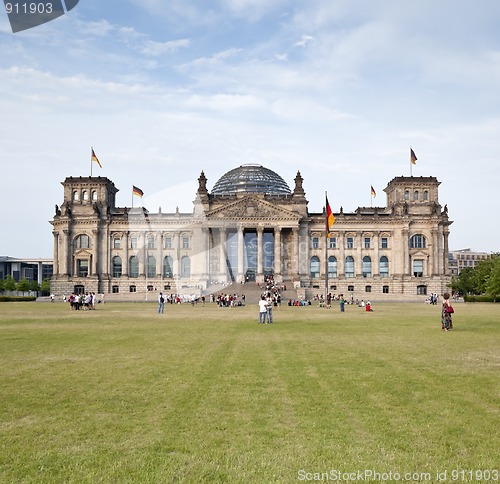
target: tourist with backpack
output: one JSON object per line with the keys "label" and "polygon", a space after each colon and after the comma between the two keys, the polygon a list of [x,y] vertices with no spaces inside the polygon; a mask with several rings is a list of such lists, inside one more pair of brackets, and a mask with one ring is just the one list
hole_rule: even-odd
{"label": "tourist with backpack", "polygon": [[162,293],[162,292],[159,293],[158,302],[158,313],[164,313],[164,307],[165,299]]}

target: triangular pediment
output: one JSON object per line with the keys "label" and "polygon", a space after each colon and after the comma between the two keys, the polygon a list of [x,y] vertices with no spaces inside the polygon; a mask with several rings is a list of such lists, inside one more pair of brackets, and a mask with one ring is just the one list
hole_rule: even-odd
{"label": "triangular pediment", "polygon": [[225,220],[242,221],[246,220],[259,221],[267,221],[271,220],[297,222],[301,219],[300,215],[261,199],[251,196],[247,196],[211,211],[206,214],[207,218],[213,220]]}

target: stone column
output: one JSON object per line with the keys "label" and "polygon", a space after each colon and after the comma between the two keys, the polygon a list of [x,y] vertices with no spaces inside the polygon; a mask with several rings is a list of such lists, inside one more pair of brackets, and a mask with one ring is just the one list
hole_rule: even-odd
{"label": "stone column", "polygon": [[[161,232],[159,235],[159,245],[160,243],[159,252],[159,272],[160,284],[164,283],[163,282],[163,278],[164,258],[164,234]],[[162,286],[160,289],[163,290]]]}
{"label": "stone column", "polygon": [[373,242],[374,254],[372,262],[372,274],[373,276],[378,275],[379,277],[380,273],[380,232],[376,232],[374,233]]}
{"label": "stone column", "polygon": [[146,235],[143,231],[140,235],[139,242],[139,250],[143,249],[142,250],[143,255],[142,260],[142,262],[139,258],[139,277],[145,278],[147,273],[147,254]]}
{"label": "stone column", "polygon": [[362,270],[363,248],[364,242],[362,232],[356,234],[354,241],[356,254],[355,259],[355,277],[362,277],[363,272]]}
{"label": "stone column", "polygon": [[259,227],[257,227],[257,279],[258,283],[263,281],[263,228]]}
{"label": "stone column", "polygon": [[281,282],[282,278],[281,277],[282,266],[281,261],[281,233],[282,227],[275,227],[274,232],[274,274],[276,282]]}
{"label": "stone column", "polygon": [[237,282],[245,282],[244,265],[244,229],[241,224],[238,228],[238,267]]}
{"label": "stone column", "polygon": [[123,239],[124,249],[124,260],[122,260],[122,275],[126,275],[128,278],[129,274],[129,232],[127,231],[125,232],[124,233]]}
{"label": "stone column", "polygon": [[443,260],[443,274],[441,275],[449,275],[449,262],[448,258],[449,248],[449,231],[448,227],[445,227],[443,231],[443,243],[444,245],[442,254]]}
{"label": "stone column", "polygon": [[61,260],[62,264],[61,271],[63,275],[72,276],[74,272],[73,267],[73,258],[71,242],[71,233],[69,229],[65,229],[67,230],[63,230],[63,254]]}
{"label": "stone column", "polygon": [[292,227],[292,246],[293,244],[292,253],[292,267],[293,277],[296,279],[300,279],[299,268],[299,249],[300,251],[299,242],[299,227]]}
{"label": "stone column", "polygon": [[339,277],[343,276],[345,279],[345,244],[346,242],[345,233],[339,233],[338,241],[339,255],[337,263],[337,272]]}
{"label": "stone column", "polygon": [[59,274],[59,233],[54,231],[53,233],[54,239],[54,248],[53,252],[54,256],[53,263],[53,271],[54,275],[58,276]]}
{"label": "stone column", "polygon": [[409,229],[402,229],[402,239],[403,251],[402,249],[403,264],[400,265],[403,269],[403,275],[411,275],[411,265],[409,247]]}
{"label": "stone column", "polygon": [[226,251],[227,233],[225,228],[219,228],[220,243],[219,250],[220,248],[220,253],[219,257],[220,261],[219,266],[221,277],[225,280],[227,276],[227,270]]}

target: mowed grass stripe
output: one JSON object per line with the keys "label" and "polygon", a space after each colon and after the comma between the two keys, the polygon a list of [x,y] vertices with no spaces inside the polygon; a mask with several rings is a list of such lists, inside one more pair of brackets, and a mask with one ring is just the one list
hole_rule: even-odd
{"label": "mowed grass stripe", "polygon": [[106,304],[94,312],[70,312],[66,305],[58,304],[0,305],[1,382],[2,386],[1,412],[0,477],[2,481],[131,482],[288,482],[296,480],[298,469],[325,471],[336,468],[352,471],[363,468],[399,471],[426,471],[445,468],[491,468],[497,463],[498,437],[492,430],[499,425],[499,366],[498,309],[493,305],[460,305],[455,316],[455,330],[447,335],[439,330],[439,308],[414,304],[380,304],[372,314],[348,305],[346,313],[312,307],[274,310],[274,325],[258,325],[257,307],[219,309],[214,306],[166,306],[166,315],[157,315],[155,304]]}

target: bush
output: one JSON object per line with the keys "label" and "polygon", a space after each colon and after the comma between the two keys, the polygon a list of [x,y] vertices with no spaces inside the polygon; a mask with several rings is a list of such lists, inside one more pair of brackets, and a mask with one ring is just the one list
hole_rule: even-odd
{"label": "bush", "polygon": [[492,296],[482,295],[467,295],[467,293],[464,297],[464,301],[467,302],[486,302],[491,303],[500,302],[498,299]]}
{"label": "bush", "polygon": [[36,297],[32,296],[0,296],[0,302],[29,302],[36,301]]}

